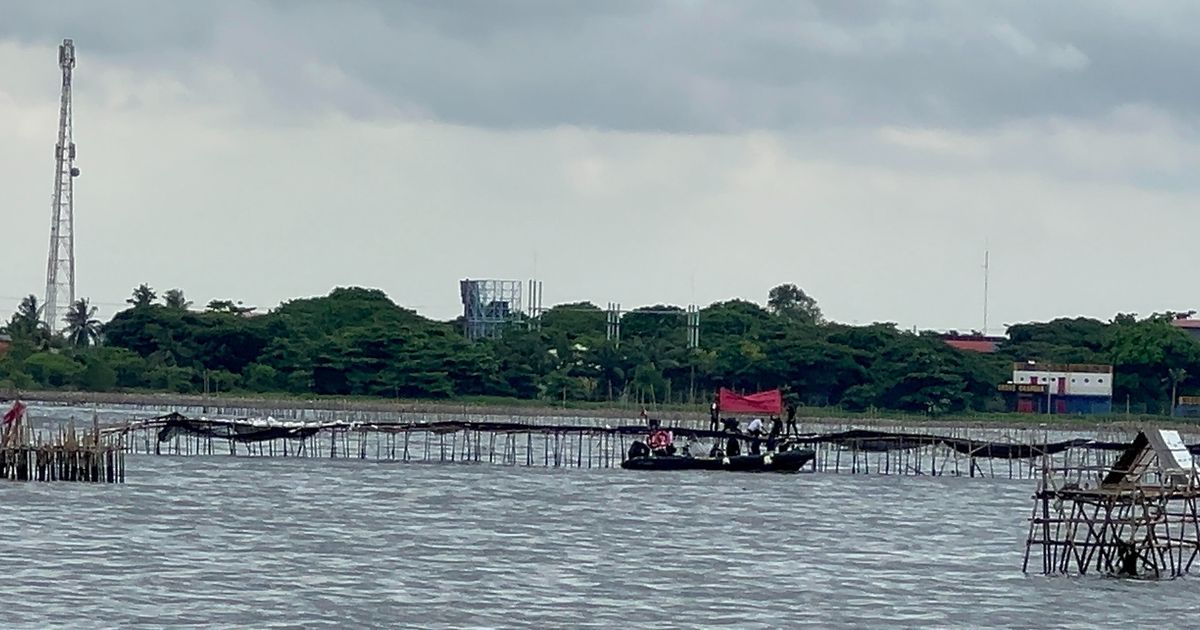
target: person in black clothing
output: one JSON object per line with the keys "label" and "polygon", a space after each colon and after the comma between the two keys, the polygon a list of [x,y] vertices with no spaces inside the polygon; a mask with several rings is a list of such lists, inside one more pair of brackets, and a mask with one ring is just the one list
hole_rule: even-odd
{"label": "person in black clothing", "polygon": [[787,419],[787,427],[786,434],[791,435],[793,431],[799,436],[799,432],[795,417],[797,412],[797,408],[795,403],[789,402],[786,407]]}
{"label": "person in black clothing", "polygon": [[726,443],[725,454],[728,457],[734,457],[740,455],[740,444],[739,440],[736,436],[741,434],[738,418],[725,418],[721,420],[724,433],[735,434],[728,438]]}
{"label": "person in black clothing", "polygon": [[719,430],[720,426],[719,409],[716,401],[715,400],[711,403],[710,412],[710,430],[715,431]]}
{"label": "person in black clothing", "polygon": [[776,416],[772,416],[770,420],[771,423],[766,445],[769,452],[775,451],[779,441],[779,438],[783,431],[783,423],[782,419]]}

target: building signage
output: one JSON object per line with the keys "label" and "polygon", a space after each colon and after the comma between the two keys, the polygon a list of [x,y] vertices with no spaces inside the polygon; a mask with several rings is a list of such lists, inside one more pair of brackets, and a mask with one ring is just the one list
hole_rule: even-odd
{"label": "building signage", "polygon": [[1005,383],[998,385],[998,390],[1002,392],[1033,393],[1044,393],[1046,390],[1046,385],[1036,384],[1026,384]]}

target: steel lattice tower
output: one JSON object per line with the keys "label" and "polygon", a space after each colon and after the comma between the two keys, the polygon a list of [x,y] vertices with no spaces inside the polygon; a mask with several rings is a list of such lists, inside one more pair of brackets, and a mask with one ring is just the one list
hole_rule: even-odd
{"label": "steel lattice tower", "polygon": [[75,166],[76,148],[73,141],[72,120],[72,74],[76,62],[74,45],[72,39],[65,39],[59,49],[59,62],[62,72],[62,83],[58,135],[55,149],[56,165],[46,283],[46,294],[42,320],[50,331],[58,330],[61,326],[59,315],[75,301],[75,275],[73,201],[73,179],[80,174]]}

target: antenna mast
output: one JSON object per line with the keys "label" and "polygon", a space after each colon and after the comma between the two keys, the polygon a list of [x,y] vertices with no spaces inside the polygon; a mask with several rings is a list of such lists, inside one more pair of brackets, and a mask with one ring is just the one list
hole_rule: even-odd
{"label": "antenna mast", "polygon": [[59,64],[62,71],[62,82],[58,134],[55,149],[56,166],[55,175],[43,321],[50,332],[61,328],[60,314],[75,301],[75,275],[73,205],[73,179],[79,175],[79,171],[75,166],[76,148],[73,141],[72,120],[72,75],[76,61],[74,45],[72,39],[64,39],[59,48]]}
{"label": "antenna mast", "polygon": [[988,303],[989,293],[990,257],[990,252],[985,249],[985,259],[983,268],[984,272],[984,285],[983,308],[983,333],[986,337],[988,333],[988,313],[989,307]]}

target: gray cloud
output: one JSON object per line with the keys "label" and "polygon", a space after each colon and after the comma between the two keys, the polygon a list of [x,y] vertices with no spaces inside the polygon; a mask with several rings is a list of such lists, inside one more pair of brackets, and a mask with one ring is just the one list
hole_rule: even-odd
{"label": "gray cloud", "polygon": [[568,125],[632,131],[709,132],[882,124],[955,127],[987,126],[1040,116],[1093,117],[1130,103],[1148,103],[1181,117],[1195,116],[1199,101],[1190,67],[1199,47],[1182,27],[1200,18],[1200,6],[1185,2],[1012,2],[1008,3],[791,1],[723,2],[713,0],[574,2],[560,0],[503,2],[375,1],[165,2],[128,0],[112,4],[0,2],[0,36],[29,41],[53,40],[67,33],[78,40],[82,54],[114,57],[129,65],[178,73],[183,81],[196,81],[196,59],[253,74],[271,99],[273,114],[336,110],[356,117],[416,117],[463,125],[503,128],[540,128]]}
{"label": "gray cloud", "polygon": [[[761,300],[775,282],[797,282],[819,298],[830,317],[847,321],[891,320],[934,327],[970,327],[980,314],[980,259],[985,242],[992,250],[992,321],[1180,308],[1180,278],[1144,272],[1135,262],[1150,260],[1163,269],[1187,269],[1199,220],[1193,173],[1200,154],[1190,62],[1195,46],[1185,30],[1200,14],[1191,4],[1064,2],[520,2],[214,1],[0,2],[0,203],[10,219],[0,281],[13,288],[0,298],[0,312],[42,284],[57,97],[54,44],[69,35],[80,45],[76,119],[84,175],[76,184],[81,292],[105,307],[119,308],[132,285],[182,286],[196,302],[232,297],[265,306],[349,283],[382,287],[400,302],[441,318],[455,314],[461,277],[542,277],[548,302],[586,299],[637,304],[705,302],[737,296]],[[753,248],[734,241],[742,224],[756,226]]]}

